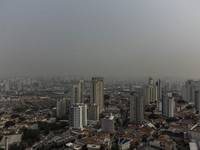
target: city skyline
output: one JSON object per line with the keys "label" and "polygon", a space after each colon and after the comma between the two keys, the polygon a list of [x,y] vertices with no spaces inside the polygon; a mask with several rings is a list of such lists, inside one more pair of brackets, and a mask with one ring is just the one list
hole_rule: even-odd
{"label": "city skyline", "polygon": [[80,1],[68,1],[60,0],[55,2],[51,0],[37,1],[28,1],[20,0],[16,2],[10,1],[2,1],[0,7],[0,20],[2,23],[0,26],[1,39],[0,40],[0,77],[9,76],[22,76],[57,75],[70,74],[68,75],[99,76],[114,76],[123,78],[130,77],[144,77],[155,76],[159,78],[163,76],[169,76],[185,78],[200,78],[200,72],[196,67],[200,63],[198,59],[200,55],[199,50],[200,21],[199,20],[200,9],[198,8],[200,1],[194,1],[179,0],[171,1],[138,1],[94,1],[88,0]]}

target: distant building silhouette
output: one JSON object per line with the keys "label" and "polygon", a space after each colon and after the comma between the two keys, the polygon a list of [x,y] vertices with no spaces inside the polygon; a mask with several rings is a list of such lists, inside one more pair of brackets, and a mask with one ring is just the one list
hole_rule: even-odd
{"label": "distant building silhouette", "polygon": [[146,104],[151,104],[149,103],[153,102],[157,101],[157,88],[155,84],[154,83],[153,79],[150,77],[148,81],[148,85],[144,87],[144,97]]}
{"label": "distant building silhouette", "polygon": [[185,86],[182,87],[182,99],[187,101],[189,102],[193,101],[191,102],[195,102],[195,93],[196,91],[200,91],[200,81],[188,80],[187,82],[186,80]]}

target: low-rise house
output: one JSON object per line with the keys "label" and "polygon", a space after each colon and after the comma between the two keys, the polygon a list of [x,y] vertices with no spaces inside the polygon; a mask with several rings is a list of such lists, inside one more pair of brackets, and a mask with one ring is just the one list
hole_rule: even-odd
{"label": "low-rise house", "polygon": [[140,139],[136,137],[132,136],[134,135],[129,134],[125,134],[121,137],[128,139],[130,139],[132,142],[133,146],[138,146],[140,143]]}
{"label": "low-rise house", "polygon": [[132,141],[130,139],[126,138],[120,138],[119,141],[118,145],[120,150],[128,150],[130,148],[131,144]]}
{"label": "low-rise house", "polygon": [[88,144],[87,147],[88,150],[100,150],[101,145],[97,143],[92,143],[94,144]]}
{"label": "low-rise house", "polygon": [[182,126],[178,125],[176,125],[170,124],[168,129],[167,130],[172,132],[175,133],[179,133],[184,131],[184,128]]}
{"label": "low-rise house", "polygon": [[67,147],[73,150],[81,150],[82,148],[82,147],[76,144],[72,143],[67,143],[66,146]]}
{"label": "low-rise house", "polygon": [[149,145],[152,147],[159,148],[165,150],[176,150],[176,146],[175,142],[174,142],[171,140],[161,137],[158,138],[154,140],[149,142]]}
{"label": "low-rise house", "polygon": [[154,129],[153,128],[143,127],[144,128],[140,128],[138,132],[139,132],[140,135],[144,137],[145,136],[147,136],[153,133]]}
{"label": "low-rise house", "polygon": [[89,144],[93,143],[97,143],[108,146],[110,142],[110,138],[98,137],[93,137],[95,136],[91,137],[85,137],[81,139],[85,141]]}
{"label": "low-rise house", "polygon": [[50,124],[51,124],[56,122],[56,118],[50,118],[45,121]]}
{"label": "low-rise house", "polygon": [[166,123],[166,120],[163,118],[159,118],[155,119],[150,119],[150,120],[153,124],[160,123],[158,124],[165,123]]}
{"label": "low-rise house", "polygon": [[105,137],[109,138],[111,133],[107,131],[102,131],[98,133],[99,137]]}

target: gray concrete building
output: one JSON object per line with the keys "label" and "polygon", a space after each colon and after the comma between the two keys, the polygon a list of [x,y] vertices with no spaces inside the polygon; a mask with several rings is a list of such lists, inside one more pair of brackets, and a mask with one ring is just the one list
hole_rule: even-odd
{"label": "gray concrete building", "polygon": [[91,84],[91,91],[90,104],[95,104],[99,106],[99,113],[101,113],[104,109],[104,78],[102,77],[92,77]]}
{"label": "gray concrete building", "polygon": [[174,117],[174,113],[175,103],[173,96],[172,98],[172,93],[167,93],[163,96],[162,107],[162,115],[165,117]]}
{"label": "gray concrete building", "polygon": [[144,120],[144,99],[141,93],[139,92],[132,92],[130,95],[130,122],[134,122],[136,121],[143,122]]}
{"label": "gray concrete building", "polygon": [[111,133],[114,133],[114,115],[113,117],[112,112],[110,115],[105,117],[106,118],[101,119],[101,127],[102,131],[107,131]]}

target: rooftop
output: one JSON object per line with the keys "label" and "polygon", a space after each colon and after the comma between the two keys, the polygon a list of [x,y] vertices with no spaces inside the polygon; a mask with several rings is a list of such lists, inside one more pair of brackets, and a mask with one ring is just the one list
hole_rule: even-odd
{"label": "rooftop", "polygon": [[130,139],[122,138],[120,138],[120,142],[118,143],[123,144],[124,144],[130,141]]}

